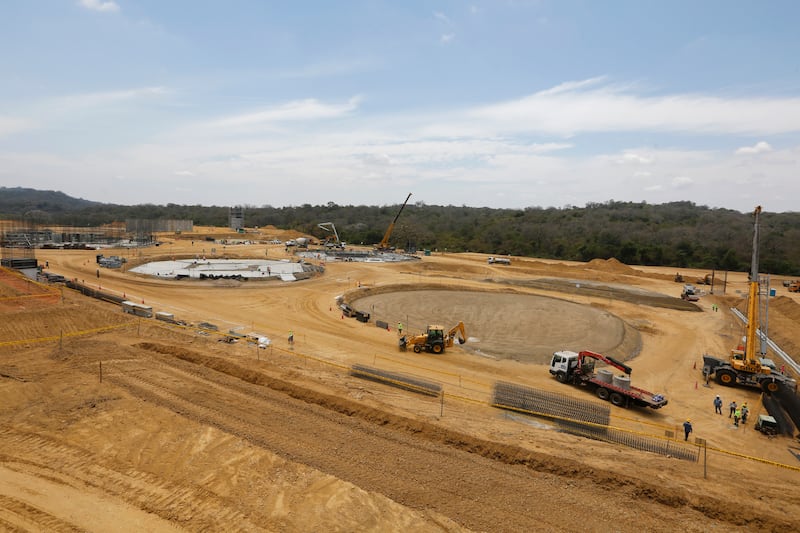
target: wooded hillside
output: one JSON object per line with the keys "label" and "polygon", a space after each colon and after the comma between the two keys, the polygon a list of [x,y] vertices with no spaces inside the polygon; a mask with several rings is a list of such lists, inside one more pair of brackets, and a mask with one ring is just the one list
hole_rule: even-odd
{"label": "wooded hillside", "polygon": [[[656,265],[746,271],[750,265],[753,229],[753,214],[680,202],[655,204],[607,201],[582,207],[499,209],[430,205],[420,202],[406,206],[392,233],[391,243],[399,248],[478,252],[582,261],[613,257],[627,264]],[[125,206],[77,200],[60,193],[17,188],[0,188],[0,217],[20,219],[31,223],[94,226],[130,219],[190,219],[197,225],[228,226],[228,206],[145,205]],[[326,232],[316,226],[323,222],[333,222],[342,240],[352,243],[374,244],[380,241],[401,206],[345,206],[330,203],[287,207],[245,206],[245,225],[249,227],[271,225],[325,238]],[[800,213],[764,213],[761,217],[760,263],[762,272],[800,276]]]}

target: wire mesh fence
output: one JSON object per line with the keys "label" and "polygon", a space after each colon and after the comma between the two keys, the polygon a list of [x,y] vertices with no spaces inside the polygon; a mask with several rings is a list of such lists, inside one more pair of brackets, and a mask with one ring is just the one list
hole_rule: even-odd
{"label": "wire mesh fence", "polygon": [[597,424],[608,425],[610,420],[610,406],[578,399],[565,395],[505,382],[496,382],[493,387],[492,402],[496,407],[507,408],[537,414],[554,416]]}
{"label": "wire mesh fence", "polygon": [[557,423],[562,430],[571,434],[622,445],[639,450],[690,461],[697,462],[699,450],[696,446],[682,444],[673,440],[648,437],[619,429],[597,426],[576,421],[558,420]]}
{"label": "wire mesh fence", "polygon": [[442,392],[442,386],[441,384],[400,373],[383,370],[359,364],[356,364],[351,366],[351,375],[361,378],[383,383],[406,390],[430,396],[439,396]]}
{"label": "wire mesh fence", "polygon": [[639,450],[691,461],[698,461],[698,448],[681,444],[673,440],[653,438],[620,429],[607,427],[610,421],[610,407],[560,394],[505,382],[496,382],[493,388],[492,405],[499,408],[508,409],[535,416],[540,416],[554,420],[562,431],[585,437],[623,445]]}

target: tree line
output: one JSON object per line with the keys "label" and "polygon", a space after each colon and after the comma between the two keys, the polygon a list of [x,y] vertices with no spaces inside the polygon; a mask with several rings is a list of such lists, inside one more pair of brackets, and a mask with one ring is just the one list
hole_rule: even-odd
{"label": "tree line", "polygon": [[[615,258],[626,264],[740,271],[750,270],[754,216],[733,210],[700,206],[688,201],[657,204],[611,201],[579,207],[504,209],[427,205],[421,201],[406,206],[393,230],[390,241],[393,246],[408,250],[472,251],[493,254],[582,261]],[[173,204],[124,206],[79,200],[51,191],[0,188],[0,217],[22,219],[32,223],[84,226],[96,226],[132,219],[185,219],[202,226],[228,226],[229,207]],[[350,243],[377,244],[400,209],[400,204],[391,206],[340,205],[330,202],[324,205],[272,206],[244,206],[246,227],[273,225],[282,229],[292,229],[321,238],[330,235],[316,225],[325,222],[333,222],[341,239]],[[800,275],[800,213],[764,213],[760,217],[760,271],[784,275]]]}

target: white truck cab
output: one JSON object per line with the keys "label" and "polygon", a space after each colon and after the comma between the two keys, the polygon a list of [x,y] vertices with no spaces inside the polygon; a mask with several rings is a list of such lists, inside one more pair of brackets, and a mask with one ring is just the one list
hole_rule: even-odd
{"label": "white truck cab", "polygon": [[578,353],[571,351],[558,351],[553,354],[550,366],[550,373],[554,375],[560,372],[566,375],[576,368],[578,363]]}

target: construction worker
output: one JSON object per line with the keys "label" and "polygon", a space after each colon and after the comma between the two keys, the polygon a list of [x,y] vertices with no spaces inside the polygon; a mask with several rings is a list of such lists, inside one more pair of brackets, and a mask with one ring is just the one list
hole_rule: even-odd
{"label": "construction worker", "polygon": [[729,418],[732,418],[736,410],[737,406],[737,405],[735,401],[732,401],[729,405],[730,412],[729,414]]}
{"label": "construction worker", "polygon": [[400,322],[399,321],[397,326],[398,332],[398,334],[402,336],[403,328],[403,324]]}
{"label": "construction worker", "polygon": [[690,419],[687,419],[684,423],[683,425],[685,434],[685,441],[688,441],[688,437],[689,435],[693,430],[692,425]]}
{"label": "construction worker", "polygon": [[288,341],[289,345],[293,345],[294,339],[293,331],[291,330],[290,329],[288,336]]}
{"label": "construction worker", "polygon": [[747,404],[746,402],[742,404],[741,411],[741,420],[742,424],[746,423],[747,418],[749,413],[749,407],[748,409]]}
{"label": "construction worker", "polygon": [[715,408],[716,413],[721,415],[722,413],[722,407],[723,403],[719,395],[716,395],[713,404]]}
{"label": "construction worker", "polygon": [[741,418],[741,409],[737,407],[734,413],[734,424],[737,428],[739,425],[739,421]]}

